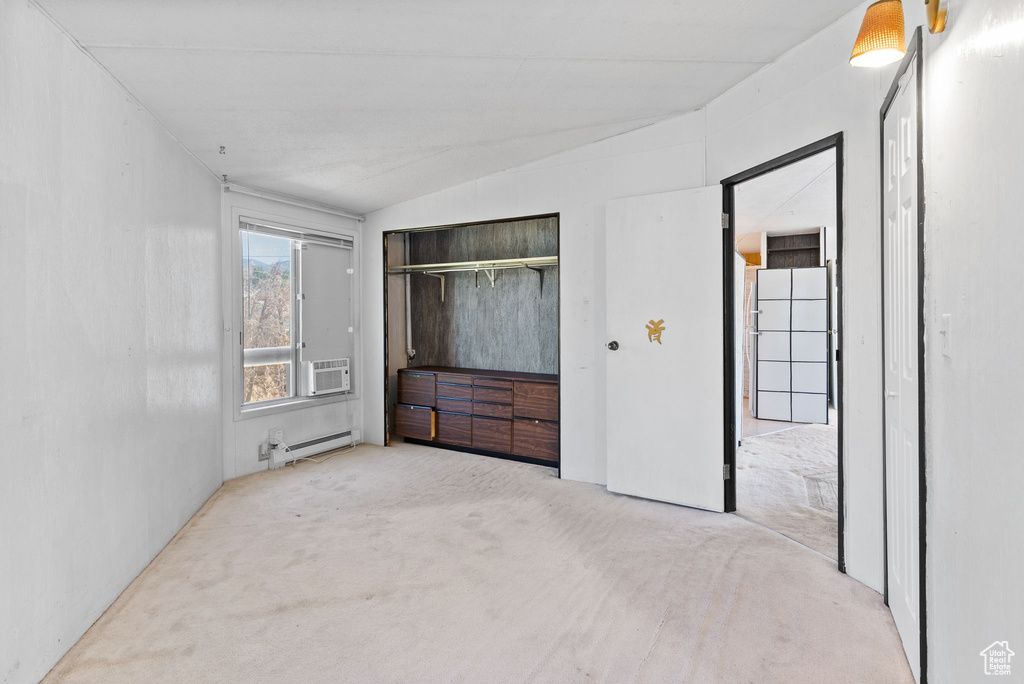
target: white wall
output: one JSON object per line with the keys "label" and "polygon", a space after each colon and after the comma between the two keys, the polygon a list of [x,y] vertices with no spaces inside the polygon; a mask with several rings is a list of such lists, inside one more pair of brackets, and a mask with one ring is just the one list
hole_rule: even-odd
{"label": "white wall", "polygon": [[[604,253],[603,208],[608,199],[714,184],[736,173],[840,131],[845,132],[845,204],[846,446],[846,520],[847,570],[854,577],[880,591],[883,586],[883,536],[881,510],[881,447],[879,285],[877,118],[879,108],[895,69],[857,70],[848,65],[850,51],[867,3],[711,103],[705,110],[375,212],[366,221],[367,244],[376,244],[378,231],[451,222],[483,220],[546,211],[562,211],[562,293],[563,477],[591,482],[605,483],[604,416]],[[380,373],[381,288],[365,287],[367,373]],[[384,433],[380,394],[367,398],[367,439],[378,443]],[[364,272],[368,283],[379,283],[380,256],[367,249]],[[908,27],[922,11],[908,7]]]}
{"label": "white wall", "polygon": [[[1024,495],[1024,452],[1022,448],[1024,367],[1019,351],[1024,334],[1020,261],[1024,248],[1021,198],[1024,185],[1024,129],[1020,126],[1024,100],[1024,0],[950,2],[949,28],[942,36],[926,36],[924,148],[926,196],[925,261],[928,526],[928,605],[930,680],[937,683],[983,681],[980,651],[996,640],[1006,640],[1017,655],[1011,664],[1018,679],[1024,671],[1024,590],[1020,579],[1024,556]],[[952,314],[952,356],[943,356],[940,331],[943,314]]]}
{"label": "white wall", "polygon": [[383,442],[383,289],[381,231],[560,212],[560,282],[562,475],[569,479],[605,484],[606,463],[605,436],[605,384],[604,237],[605,203],[610,199],[696,187],[703,184],[703,113],[695,113],[459,186],[370,214],[364,226],[364,375],[382,380],[367,384],[364,440],[378,444]]}
{"label": "white wall", "polygon": [[0,294],[0,574],[0,682],[33,682],[41,678],[221,484],[220,206],[217,180],[174,141],[132,98],[25,0],[0,0]]}
{"label": "white wall", "polygon": [[[844,236],[842,273],[844,289],[845,362],[844,371],[844,440],[846,512],[846,557],[848,574],[881,592],[884,583],[882,514],[880,292],[878,113],[896,69],[854,69],[847,62],[863,16],[868,2],[708,105],[708,180],[717,181],[837,132],[844,132]],[[919,6],[906,4],[908,36],[924,16]]]}
{"label": "white wall", "polygon": [[[241,398],[234,384],[240,381],[232,369],[238,362],[240,321],[236,320],[233,298],[240,293],[233,279],[236,274],[234,260],[241,257],[236,248],[239,215],[284,225],[352,236],[355,242],[353,258],[356,286],[360,283],[360,223],[356,220],[316,210],[234,192],[224,192],[222,196],[222,280],[224,345],[223,412],[224,435],[223,476],[226,480],[269,468],[269,461],[259,461],[259,445],[266,440],[270,429],[282,429],[285,443],[292,444],[354,428],[353,436],[359,441],[362,418],[361,389],[364,385],[361,373],[353,372],[353,394],[326,400],[303,400],[290,410],[274,412],[244,412],[240,416],[236,410]],[[357,334],[354,367],[361,372],[358,362],[362,340],[358,334],[360,323],[360,295],[358,289],[354,294],[353,312]]]}

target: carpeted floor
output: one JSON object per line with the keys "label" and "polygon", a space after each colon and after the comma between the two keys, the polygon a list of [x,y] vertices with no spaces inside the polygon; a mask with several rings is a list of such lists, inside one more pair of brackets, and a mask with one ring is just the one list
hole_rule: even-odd
{"label": "carpeted floor", "polygon": [[837,431],[834,425],[806,425],[770,434],[743,439],[737,454],[737,513],[795,540],[833,559],[837,558],[838,512]]}
{"label": "carpeted floor", "polygon": [[823,557],[734,515],[712,513],[609,494],[603,487],[558,480],[551,469],[409,445],[387,449],[365,446],[327,460],[228,481],[50,673],[45,682],[615,682],[886,682],[913,682],[894,627],[880,595],[839,572]]}

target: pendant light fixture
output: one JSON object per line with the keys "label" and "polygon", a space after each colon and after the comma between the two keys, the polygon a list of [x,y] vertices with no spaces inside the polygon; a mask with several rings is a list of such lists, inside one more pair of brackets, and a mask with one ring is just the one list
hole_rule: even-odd
{"label": "pendant light fixture", "polygon": [[902,59],[906,52],[904,12],[901,0],[879,0],[868,7],[850,59],[851,65],[859,67],[879,67]]}

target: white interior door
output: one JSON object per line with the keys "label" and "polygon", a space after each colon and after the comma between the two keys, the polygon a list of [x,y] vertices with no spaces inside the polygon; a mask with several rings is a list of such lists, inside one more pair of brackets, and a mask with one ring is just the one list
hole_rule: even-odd
{"label": "white interior door", "polygon": [[888,597],[889,606],[916,679],[920,679],[919,494],[918,313],[918,198],[916,64],[905,75],[900,89],[885,118],[883,135],[885,143],[884,216],[884,295],[883,306],[885,369],[884,373],[886,486],[887,520],[886,528]]}
{"label": "white interior door", "polygon": [[718,511],[724,510],[723,445],[724,417],[721,187],[704,188],[610,201],[607,206],[607,340],[617,342],[618,350],[607,350],[608,490],[620,493]]}

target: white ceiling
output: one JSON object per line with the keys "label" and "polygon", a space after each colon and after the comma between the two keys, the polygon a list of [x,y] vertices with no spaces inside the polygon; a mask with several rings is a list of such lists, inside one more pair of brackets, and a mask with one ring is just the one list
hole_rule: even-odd
{"label": "white ceiling", "polygon": [[767,232],[774,234],[798,233],[836,224],[836,159],[834,150],[829,150],[735,186],[736,244],[738,252],[746,254],[760,252],[760,233]]}
{"label": "white ceiling", "polygon": [[861,0],[725,0],[650,0],[641,4],[619,0],[288,0],[35,0],[146,106],[175,136],[217,174],[234,181],[365,212],[650,124],[698,108],[857,6]]}

